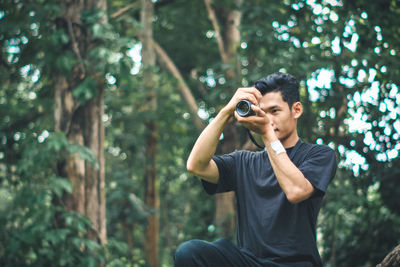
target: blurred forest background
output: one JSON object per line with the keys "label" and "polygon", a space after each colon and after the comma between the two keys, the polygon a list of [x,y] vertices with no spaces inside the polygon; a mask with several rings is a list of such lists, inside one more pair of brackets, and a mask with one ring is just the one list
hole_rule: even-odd
{"label": "blurred forest background", "polygon": [[[229,194],[211,197],[204,193],[199,180],[186,173],[185,164],[191,147],[204,126],[213,118],[238,87],[250,86],[257,80],[275,71],[286,71],[300,79],[302,101],[305,108],[299,128],[303,141],[329,145],[338,153],[339,169],[324,200],[317,227],[318,244],[325,266],[375,266],[400,242],[400,166],[399,162],[400,106],[400,1],[396,0],[309,0],[305,1],[239,0],[130,0],[1,0],[0,17],[0,266],[173,266],[172,255],[181,242],[195,238],[213,240],[222,236],[235,239],[233,197]],[[221,139],[218,154],[236,149],[252,148],[242,127],[232,122]]]}

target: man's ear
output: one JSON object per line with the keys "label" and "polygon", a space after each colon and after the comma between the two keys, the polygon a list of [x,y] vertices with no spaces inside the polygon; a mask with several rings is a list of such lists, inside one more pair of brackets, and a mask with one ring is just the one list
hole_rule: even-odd
{"label": "man's ear", "polygon": [[301,103],[299,102],[295,102],[292,106],[292,113],[295,119],[297,119],[302,115],[303,111],[303,107]]}

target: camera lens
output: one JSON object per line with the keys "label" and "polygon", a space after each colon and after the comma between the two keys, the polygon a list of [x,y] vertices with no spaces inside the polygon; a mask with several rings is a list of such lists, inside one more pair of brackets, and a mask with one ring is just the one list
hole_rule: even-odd
{"label": "camera lens", "polygon": [[238,102],[236,106],[236,111],[240,116],[245,117],[253,115],[255,115],[254,111],[251,108],[252,103],[250,101],[246,100],[242,100]]}

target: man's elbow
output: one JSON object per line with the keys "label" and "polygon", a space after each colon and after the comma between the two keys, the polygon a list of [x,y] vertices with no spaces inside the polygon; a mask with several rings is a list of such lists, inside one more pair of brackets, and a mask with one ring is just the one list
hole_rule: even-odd
{"label": "man's elbow", "polygon": [[188,172],[196,176],[198,176],[201,172],[201,168],[199,164],[195,164],[197,163],[191,160],[188,160],[186,164],[186,168]]}
{"label": "man's elbow", "polygon": [[297,195],[291,194],[287,194],[286,197],[287,195],[287,199],[290,203],[295,204],[299,203],[304,200],[306,199]]}
{"label": "man's elbow", "polygon": [[218,170],[215,168],[213,168],[212,164],[204,165],[198,163],[200,162],[194,162],[189,160],[186,164],[186,168],[188,172],[199,178],[211,183],[217,184],[219,178],[218,174]]}
{"label": "man's elbow", "polygon": [[299,189],[301,188],[297,188],[293,190],[290,190],[292,191],[286,193],[286,195],[287,199],[290,203],[295,204],[299,203],[307,199],[313,194],[314,190],[314,188],[313,188],[309,190]]}
{"label": "man's elbow", "polygon": [[187,171],[190,173],[195,174],[195,171],[196,169],[193,163],[189,161],[187,161],[186,166]]}

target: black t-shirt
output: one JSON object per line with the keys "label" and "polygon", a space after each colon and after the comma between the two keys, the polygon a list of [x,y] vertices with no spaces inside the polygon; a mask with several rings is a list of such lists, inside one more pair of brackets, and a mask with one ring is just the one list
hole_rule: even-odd
{"label": "black t-shirt", "polygon": [[287,263],[299,261],[304,262],[312,262],[314,266],[322,266],[316,243],[316,222],[323,196],[336,171],[336,162],[335,153],[330,147],[305,143],[299,141],[295,147],[287,150],[288,156],[315,188],[314,194],[309,198],[299,203],[293,204],[288,201],[275,176],[266,151],[257,152],[243,151],[236,151],[230,154],[212,157],[218,166],[219,174],[219,184],[213,184],[202,180],[206,192],[211,194],[231,191],[235,192],[237,203],[237,239],[239,248],[259,258],[283,263]]}

